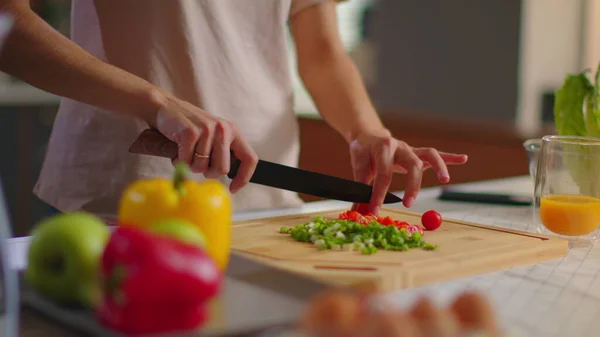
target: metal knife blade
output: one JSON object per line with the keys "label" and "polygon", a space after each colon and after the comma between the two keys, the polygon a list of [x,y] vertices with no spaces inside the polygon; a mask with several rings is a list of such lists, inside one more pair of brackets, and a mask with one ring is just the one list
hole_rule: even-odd
{"label": "metal knife blade", "polygon": [[[372,187],[358,182],[274,163],[263,160],[259,160],[255,171],[249,182],[257,184],[325,198],[356,203],[369,203],[372,192]],[[164,157],[172,159],[177,157],[178,151],[177,144],[167,138],[155,129],[147,129],[139,136],[131,146],[129,151],[132,153]],[[241,162],[232,153],[231,168],[227,176],[232,179],[237,175]],[[385,204],[401,202],[401,198],[388,192],[384,200]]]}

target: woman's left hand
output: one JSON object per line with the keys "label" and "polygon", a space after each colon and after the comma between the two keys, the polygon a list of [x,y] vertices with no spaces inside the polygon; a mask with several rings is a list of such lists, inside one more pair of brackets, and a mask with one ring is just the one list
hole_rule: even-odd
{"label": "woman's left hand", "polygon": [[[394,138],[387,129],[362,133],[350,143],[351,164],[353,169],[354,179],[363,183],[369,184],[373,183],[373,192],[368,212],[377,214],[391,183],[393,173],[406,173],[406,187],[403,200],[404,207],[411,207],[420,189],[423,172],[430,167],[434,169],[440,182],[448,183],[450,179],[447,165],[460,165],[466,163],[468,159],[467,155],[440,152],[432,148],[415,148],[402,141]],[[356,209],[359,205],[355,205],[352,209]]]}

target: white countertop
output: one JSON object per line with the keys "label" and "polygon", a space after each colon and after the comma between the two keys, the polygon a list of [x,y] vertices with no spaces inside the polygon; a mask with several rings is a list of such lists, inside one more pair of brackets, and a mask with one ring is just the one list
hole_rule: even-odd
{"label": "white countertop", "polygon": [[[427,294],[436,302],[442,304],[452,299],[458,293],[466,289],[473,288],[482,290],[491,298],[503,324],[508,330],[520,336],[545,337],[563,336],[576,337],[599,336],[600,325],[596,326],[594,322],[600,322],[600,245],[590,248],[571,248],[567,256],[562,259],[449,281],[392,293],[386,295],[393,304],[400,306],[408,306],[418,295]],[[412,210],[417,211],[436,209],[445,217],[518,229],[525,229],[532,219],[530,207],[514,207],[470,204],[440,201],[436,199],[440,188],[430,188],[422,190]],[[533,190],[532,183],[529,177],[513,178],[466,184],[457,187],[473,191],[504,192],[529,196]],[[318,212],[349,207],[347,202],[325,201],[308,204],[296,209],[262,211],[237,214],[234,220],[242,220],[290,214]],[[27,238],[12,239],[11,251],[15,252],[14,266],[23,268],[27,243]]]}
{"label": "white countertop", "polygon": [[[564,336],[575,337],[600,336],[600,325],[593,324],[600,321],[600,245],[589,248],[571,248],[565,258],[441,283],[387,295],[393,303],[403,306],[409,305],[418,295],[426,294],[439,303],[445,303],[453,298],[457,293],[470,288],[480,289],[491,298],[503,324],[508,330],[519,335],[553,337]],[[444,217],[517,229],[525,230],[532,222],[532,209],[528,207],[515,207],[461,204],[437,201],[435,197],[439,190],[428,190],[420,196],[415,208],[420,211],[431,208],[440,211]],[[527,195],[531,195],[533,191],[533,183],[529,177],[521,177],[488,182],[468,184],[461,188],[473,191],[504,192]]]}

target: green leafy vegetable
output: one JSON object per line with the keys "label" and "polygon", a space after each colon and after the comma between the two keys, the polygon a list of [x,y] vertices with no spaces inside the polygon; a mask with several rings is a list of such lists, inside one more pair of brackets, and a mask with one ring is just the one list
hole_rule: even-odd
{"label": "green leafy vegetable", "polygon": [[570,135],[583,136],[587,134],[586,125],[584,121],[584,113],[583,108],[587,97],[590,96],[593,88],[585,73],[586,72],[575,75],[567,75],[562,87],[556,91],[554,110],[555,126],[559,135]]}
{"label": "green leafy vegetable", "polygon": [[410,233],[405,229],[399,229],[394,226],[386,226],[375,221],[370,224],[366,225],[347,220],[326,220],[322,217],[318,216],[311,221],[291,228],[281,227],[280,233],[289,235],[297,241],[311,243],[319,250],[329,249],[336,250],[350,250],[359,251],[364,254],[371,254],[375,253],[380,249],[398,251],[404,251],[414,248],[421,248],[427,250],[436,250],[438,246],[425,242],[419,232]]}
{"label": "green leafy vegetable", "polygon": [[595,74],[595,82],[594,86],[587,89],[592,91],[589,94],[589,99],[586,104],[586,118],[587,134],[588,136],[599,137],[600,135],[600,63]]}
{"label": "green leafy vegetable", "polygon": [[[579,136],[600,137],[600,64],[596,71],[593,85],[586,75],[587,71],[573,75],[567,75],[562,86],[556,92],[554,110],[555,126],[557,134],[564,136]],[[600,174],[600,153],[595,147],[578,144],[565,144],[562,148],[563,152],[562,157],[563,163],[570,173],[572,179],[579,187],[581,193],[600,198],[600,189],[596,183]]]}

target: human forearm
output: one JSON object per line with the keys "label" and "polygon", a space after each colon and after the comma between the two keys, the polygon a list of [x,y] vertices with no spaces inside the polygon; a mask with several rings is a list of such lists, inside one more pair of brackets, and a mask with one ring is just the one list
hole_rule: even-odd
{"label": "human forearm", "polygon": [[291,31],[296,43],[296,47],[299,73],[304,83],[323,118],[349,142],[365,132],[377,133],[386,132],[370,100],[357,68],[346,53],[338,29],[335,2],[331,1],[324,1],[297,14],[290,20]]}
{"label": "human forearm", "polygon": [[442,153],[430,148],[415,148],[403,141],[394,138],[388,130],[383,126],[370,101],[357,69],[345,52],[338,29],[335,5],[334,1],[323,1],[318,4],[299,12],[290,19],[290,26],[296,45],[300,75],[324,119],[348,141],[354,178],[364,183],[373,184],[373,191],[367,212],[377,214],[391,183],[394,172],[406,173],[406,189],[403,202],[406,207],[411,207],[420,188],[423,170],[428,167],[434,167],[441,183],[449,182],[447,164],[464,164],[468,158],[462,155]]}
{"label": "human forearm", "polygon": [[0,70],[16,77],[40,89],[105,109],[111,111],[132,115],[147,121],[151,121],[159,107],[162,99],[161,91],[146,81],[123,70],[108,64],[96,58],[56,31],[25,5],[4,6],[2,10],[14,16],[15,22],[11,33],[6,42],[0,57]]}
{"label": "human forearm", "polygon": [[316,106],[323,118],[349,142],[356,138],[359,134],[368,130],[385,130],[371,102],[356,66],[348,56],[340,53],[339,55],[333,55],[322,57],[316,61],[312,61],[307,64],[300,64],[299,69],[302,80],[314,101]]}

